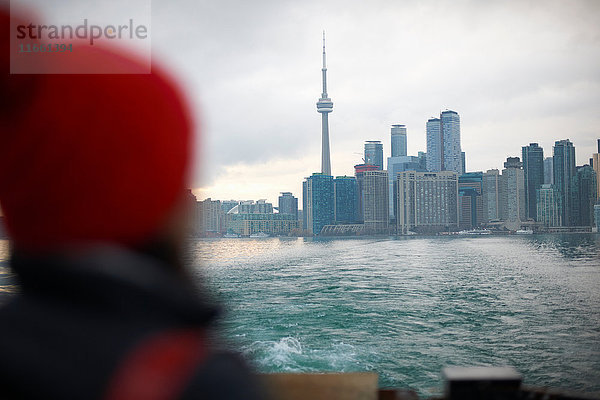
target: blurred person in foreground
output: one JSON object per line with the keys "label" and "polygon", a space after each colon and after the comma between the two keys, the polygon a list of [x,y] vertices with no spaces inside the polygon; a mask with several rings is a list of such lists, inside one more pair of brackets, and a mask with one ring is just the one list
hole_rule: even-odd
{"label": "blurred person in foreground", "polygon": [[[210,343],[210,326],[218,312],[202,294],[182,260],[187,235],[186,182],[190,162],[193,125],[181,93],[168,75],[154,64],[151,74],[117,75],[9,75],[8,13],[0,9],[1,42],[0,113],[0,202],[12,244],[10,264],[20,290],[0,307],[0,398],[77,399],[258,399],[254,377],[239,357],[217,349]],[[100,47],[77,55],[80,63],[116,63],[133,71],[140,67],[135,59]]]}

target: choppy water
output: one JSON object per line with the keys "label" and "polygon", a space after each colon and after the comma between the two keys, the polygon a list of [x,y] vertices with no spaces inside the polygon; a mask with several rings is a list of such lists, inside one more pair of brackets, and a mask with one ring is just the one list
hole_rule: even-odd
{"label": "choppy water", "polygon": [[224,324],[224,334],[235,341],[261,371],[377,371],[382,387],[411,387],[425,397],[442,390],[441,368],[450,365],[512,365],[523,374],[525,383],[600,394],[600,235],[582,235],[513,236],[505,237],[316,240],[296,239],[261,239],[200,240],[195,243],[194,254],[199,267],[230,310]]}
{"label": "choppy water", "polygon": [[[228,310],[222,331],[261,371],[377,371],[382,387],[414,388],[425,397],[442,391],[441,368],[450,365],[512,365],[522,373],[527,384],[569,389],[600,395],[600,235],[568,235],[438,238],[316,240],[300,239],[234,239],[196,240],[192,242],[192,254],[198,275],[207,279]],[[7,243],[0,240],[0,293],[14,289],[3,284],[8,273],[6,269]]]}

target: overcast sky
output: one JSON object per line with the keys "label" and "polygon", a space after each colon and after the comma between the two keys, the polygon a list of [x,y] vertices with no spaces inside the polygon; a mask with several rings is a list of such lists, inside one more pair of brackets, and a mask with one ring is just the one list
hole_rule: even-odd
{"label": "overcast sky", "polygon": [[[152,1],[152,34],[153,58],[175,70],[190,96],[202,136],[193,184],[198,199],[267,199],[275,203],[280,191],[290,191],[300,198],[302,178],[320,170],[321,121],[315,104],[321,93],[321,30],[327,31],[328,89],[335,106],[330,118],[332,174],[353,175],[353,165],[361,162],[364,140],[382,140],[386,158],[390,151],[390,124],[407,125],[409,155],[426,150],[425,122],[446,108],[459,112],[461,120],[461,142],[469,172],[500,168],[507,156],[521,156],[521,146],[537,141],[550,157],[554,141],[569,138],[575,144],[578,166],[588,162],[600,136],[600,1],[312,1],[236,1]],[[82,5],[82,1],[60,0],[44,3],[37,0],[48,17]],[[111,11],[103,2],[91,3],[96,16]]]}

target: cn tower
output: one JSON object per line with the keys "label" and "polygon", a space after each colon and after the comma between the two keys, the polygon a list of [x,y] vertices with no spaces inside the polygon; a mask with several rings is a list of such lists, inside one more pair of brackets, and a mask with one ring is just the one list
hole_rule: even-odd
{"label": "cn tower", "polygon": [[325,37],[325,33],[323,30],[323,60],[322,75],[323,91],[321,97],[316,104],[318,113],[321,113],[322,119],[322,163],[321,172],[326,175],[331,175],[330,147],[329,146],[329,137],[328,114],[333,111],[333,103],[327,93],[327,86],[326,75],[327,71],[326,64]]}

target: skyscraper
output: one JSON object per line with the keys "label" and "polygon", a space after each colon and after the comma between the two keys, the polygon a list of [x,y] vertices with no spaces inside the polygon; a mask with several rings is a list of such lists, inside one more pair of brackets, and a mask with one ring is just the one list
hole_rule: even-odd
{"label": "skyscraper", "polygon": [[358,191],[356,178],[351,176],[339,176],[334,179],[335,205],[335,224],[345,224],[356,223],[358,220]]}
{"label": "skyscraper", "polygon": [[537,220],[537,209],[536,205],[537,199],[537,189],[539,189],[544,182],[544,164],[543,149],[536,143],[530,143],[529,146],[522,146],[522,155],[524,175],[525,195],[527,206],[527,213],[525,217]]}
{"label": "skyscraper", "polygon": [[536,192],[537,199],[536,203],[537,211],[537,221],[548,227],[552,227],[559,226],[559,213],[557,192],[556,192],[552,184],[543,184]]}
{"label": "skyscraper", "polygon": [[391,157],[387,157],[387,166],[389,186],[389,206],[390,218],[393,218],[395,214],[395,199],[394,186],[397,173],[410,170],[421,171],[426,171],[424,153],[419,152],[419,157],[411,156],[406,156],[407,148],[406,129],[404,125],[393,125],[391,133],[391,146],[392,150]]}
{"label": "skyscraper", "polygon": [[317,106],[317,110],[322,116],[322,159],[321,172],[326,175],[331,175],[330,147],[329,146],[329,135],[328,114],[333,111],[333,103],[328,96],[326,75],[327,71],[326,64],[325,37],[325,32],[323,32],[323,56],[322,79],[323,91],[321,97],[316,104]]}
{"label": "skyscraper", "polygon": [[600,202],[600,140],[599,138],[597,143],[598,145],[597,153],[594,153],[592,157],[592,166],[596,174],[596,189],[597,187],[596,196],[596,202]]}
{"label": "skyscraper", "polygon": [[365,172],[370,171],[374,171],[379,170],[377,166],[369,164],[359,164],[354,166],[355,171],[355,175],[357,182],[357,188],[358,192],[357,195],[358,199],[357,216],[359,222],[364,222],[364,189],[363,191],[364,183],[364,178]]}
{"label": "skyscraper", "polygon": [[424,172],[427,169],[422,168],[422,160],[414,156],[400,156],[396,157],[388,157],[387,162],[387,167],[389,183],[389,196],[390,206],[389,204],[390,217],[393,218],[395,214],[395,197],[394,188],[396,177],[399,172],[410,171],[408,170]]}
{"label": "skyscraper", "polygon": [[525,196],[524,173],[522,167],[522,163],[519,157],[508,157],[501,175],[500,180],[499,194],[500,200],[500,219],[504,221],[506,226],[512,230],[516,230],[520,228],[521,222],[526,219],[526,207]]}
{"label": "skyscraper", "polygon": [[289,214],[294,215],[295,219],[298,220],[298,199],[293,196],[291,192],[282,192],[278,199],[279,211],[280,214]]}
{"label": "skyscraper", "polygon": [[334,190],[333,177],[322,173],[314,173],[303,182],[303,220],[305,229],[312,235],[318,235],[323,227],[334,223]]}
{"label": "skyscraper", "polygon": [[396,220],[398,233],[406,234],[410,231],[433,232],[458,228],[459,220],[458,195],[458,176],[454,171],[432,172],[423,172],[408,171],[397,174],[397,196],[398,202]]}
{"label": "skyscraper", "polygon": [[407,133],[405,125],[396,124],[391,126],[391,157],[407,156]]}
{"label": "skyscraper", "polygon": [[461,175],[463,171],[462,153],[460,139],[460,118],[457,112],[449,110],[441,112],[440,118],[432,118],[427,121],[427,170],[433,172],[449,170]]}
{"label": "skyscraper", "polygon": [[434,172],[442,171],[442,158],[443,146],[442,148],[441,122],[439,118],[432,118],[427,121],[426,128],[427,152],[427,160],[426,158],[427,171]]}
{"label": "skyscraper", "polygon": [[378,167],[378,170],[383,170],[383,146],[381,141],[366,141],[364,145],[364,159],[366,164],[375,165]]}
{"label": "skyscraper", "polygon": [[466,154],[463,150],[463,152],[461,152],[461,164],[462,174],[465,174],[466,172]]}
{"label": "skyscraper", "polygon": [[573,179],[572,188],[572,212],[573,225],[578,226],[592,226],[594,222],[594,212],[593,208],[596,201],[596,193],[597,189],[596,184],[596,174],[592,167],[585,165],[576,168],[577,172]]}
{"label": "skyscraper", "polygon": [[388,175],[387,171],[366,171],[364,174],[363,190],[364,208],[364,228],[366,232],[373,233],[387,233],[389,225],[389,196]]}
{"label": "skyscraper", "polygon": [[500,218],[500,175],[498,169],[493,169],[486,171],[483,175],[483,209],[485,222],[498,221]]}
{"label": "skyscraper", "polygon": [[544,184],[554,184],[553,169],[553,157],[551,156],[545,158],[543,163],[544,165]]}
{"label": "skyscraper", "polygon": [[458,174],[462,174],[462,164],[460,134],[460,119],[458,113],[450,110],[442,111],[440,118],[441,122],[443,155],[442,160],[443,170],[452,171],[456,172]]}
{"label": "skyscraper", "polygon": [[473,229],[485,222],[484,217],[483,200],[482,196],[483,188],[483,172],[471,172],[459,176],[458,181],[459,200],[460,216],[459,220],[461,229]]}
{"label": "skyscraper", "polygon": [[558,193],[560,221],[560,226],[572,226],[574,221],[572,219],[572,187],[573,179],[576,173],[575,162],[575,148],[569,139],[554,142],[556,143],[553,149],[553,166],[554,186]]}

